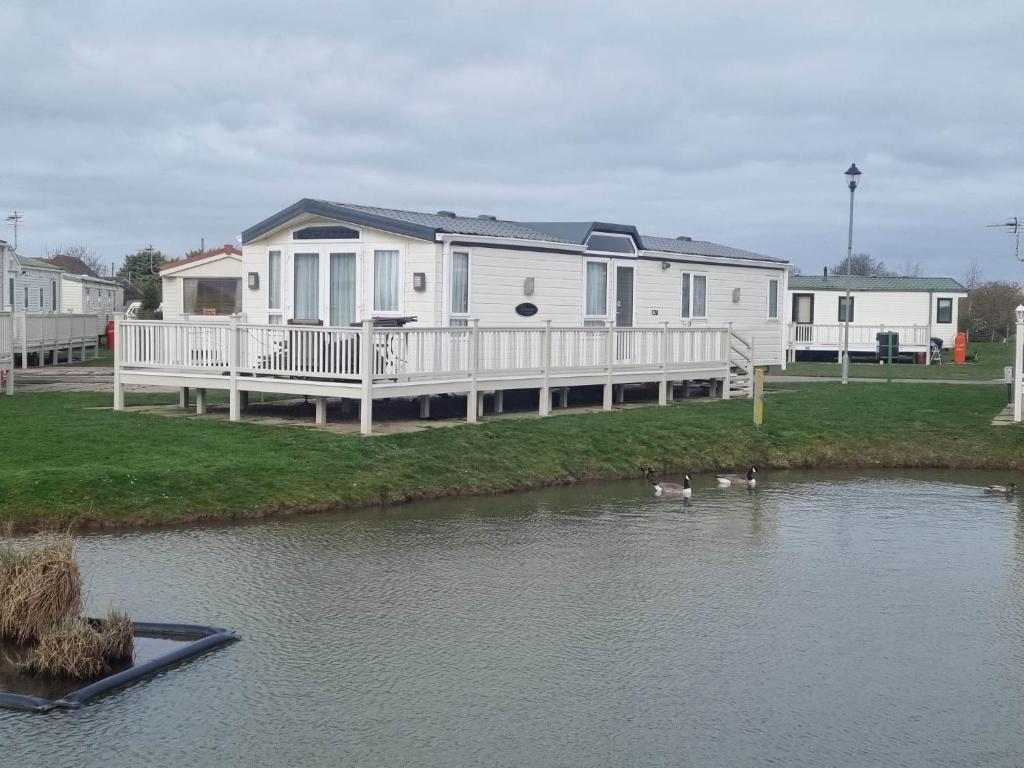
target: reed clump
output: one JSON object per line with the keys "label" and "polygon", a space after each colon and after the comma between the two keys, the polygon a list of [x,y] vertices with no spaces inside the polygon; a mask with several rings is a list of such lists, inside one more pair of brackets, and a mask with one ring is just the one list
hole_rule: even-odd
{"label": "reed clump", "polygon": [[81,579],[71,536],[49,536],[28,545],[19,546],[7,545],[0,547],[0,638],[20,643],[33,642],[53,627],[60,625],[79,614],[82,606]]}
{"label": "reed clump", "polygon": [[134,636],[131,620],[123,613],[111,610],[104,618],[91,620],[81,617],[82,601],[81,578],[71,537],[64,535],[34,539],[16,544],[0,544],[0,640],[27,646],[28,652],[19,668],[34,674],[76,679],[88,679],[109,672],[114,665],[131,661],[134,651]]}

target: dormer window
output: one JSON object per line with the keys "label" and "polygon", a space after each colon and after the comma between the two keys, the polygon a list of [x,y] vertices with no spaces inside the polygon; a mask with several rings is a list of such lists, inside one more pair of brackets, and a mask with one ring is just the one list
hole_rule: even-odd
{"label": "dormer window", "polygon": [[628,255],[636,256],[636,249],[632,236],[620,234],[601,232],[593,232],[587,240],[587,250],[593,252]]}
{"label": "dormer window", "polygon": [[293,240],[346,240],[359,239],[360,235],[358,231],[349,227],[333,226],[312,226],[293,231]]}

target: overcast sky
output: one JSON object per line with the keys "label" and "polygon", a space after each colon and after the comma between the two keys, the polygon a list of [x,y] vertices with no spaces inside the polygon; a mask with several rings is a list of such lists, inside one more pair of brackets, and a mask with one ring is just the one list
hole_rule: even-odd
{"label": "overcast sky", "polygon": [[987,278],[1020,278],[1010,236],[984,226],[1024,212],[1024,82],[1020,44],[1024,7],[1020,2],[703,2],[336,2],[129,2],[5,0],[0,5],[0,212],[24,211],[19,251],[34,256],[62,244],[85,244],[112,261],[148,243],[175,256],[199,245],[229,242],[243,229],[303,197],[526,220],[603,220],[635,224],[647,234],[692,236],[783,257],[810,273],[845,256],[848,195],[842,173],[855,160],[865,174],[856,198],[855,251],[866,251],[894,267],[920,261],[925,274],[961,276],[970,257],[978,257]]}

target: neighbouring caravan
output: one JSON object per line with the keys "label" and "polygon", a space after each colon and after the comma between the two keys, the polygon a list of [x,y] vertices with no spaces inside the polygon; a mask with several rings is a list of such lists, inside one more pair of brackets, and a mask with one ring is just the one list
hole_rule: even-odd
{"label": "neighbouring caravan", "polygon": [[[930,362],[931,339],[939,339],[945,349],[952,346],[958,329],[958,301],[967,296],[967,289],[952,277],[851,276],[850,283],[849,347],[851,354],[874,354],[877,349],[877,335],[884,331],[898,334],[900,352],[924,356]],[[845,333],[847,277],[843,275],[790,275],[786,306],[790,359],[806,355],[839,354]]]}
{"label": "neighbouring caravan", "polygon": [[23,256],[17,253],[5,243],[3,249],[5,256],[2,260],[3,296],[0,309],[34,313],[59,312],[61,308],[62,294],[62,269],[43,260]]}
{"label": "neighbouring caravan", "polygon": [[602,222],[530,222],[502,220],[492,216],[459,216],[451,212],[423,213],[304,199],[243,232],[241,307],[247,322],[273,324],[294,322],[346,327],[371,317],[381,321],[415,317],[414,325],[433,327],[465,326],[476,319],[481,326],[536,327],[546,321],[562,326],[671,327],[732,326],[735,332],[751,340],[756,365],[784,364],[786,345],[784,309],[788,263],[784,260],[688,237],[656,237],[641,233],[634,225]]}
{"label": "neighbouring caravan", "polygon": [[242,251],[229,244],[220,248],[164,264],[161,268],[163,320],[218,319],[225,319],[242,311]]}

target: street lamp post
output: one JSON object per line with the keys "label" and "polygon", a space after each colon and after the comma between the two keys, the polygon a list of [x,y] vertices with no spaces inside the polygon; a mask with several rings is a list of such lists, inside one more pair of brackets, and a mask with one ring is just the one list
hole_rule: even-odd
{"label": "street lamp post", "polygon": [[1016,318],[1014,375],[1012,387],[1013,403],[1013,419],[1014,423],[1020,423],[1024,414],[1022,414],[1022,384],[1024,384],[1024,304],[1016,306],[1015,313]]}
{"label": "street lamp post", "polygon": [[849,356],[849,330],[851,310],[851,283],[854,194],[859,182],[861,172],[854,163],[845,173],[850,193],[850,206],[849,217],[846,295],[844,317],[844,329],[842,363],[842,384],[848,383]]}

